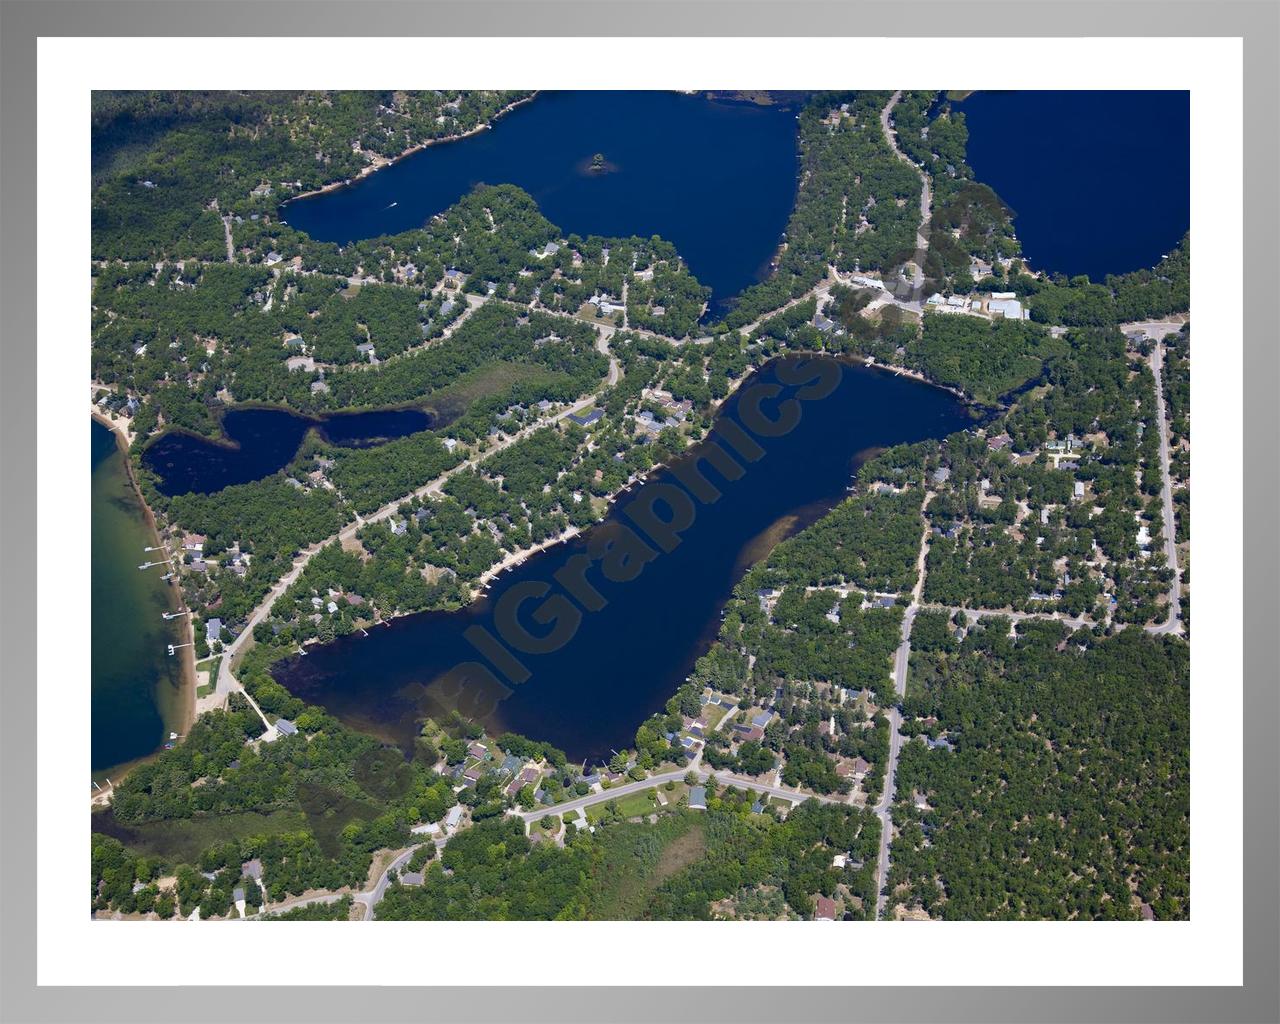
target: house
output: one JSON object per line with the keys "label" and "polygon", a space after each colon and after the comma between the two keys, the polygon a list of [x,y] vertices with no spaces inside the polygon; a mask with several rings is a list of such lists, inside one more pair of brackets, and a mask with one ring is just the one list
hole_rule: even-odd
{"label": "house", "polygon": [[452,453],[459,445],[459,441],[455,438],[445,438],[442,443],[448,452]]}
{"label": "house", "polygon": [[505,757],[498,770],[507,774],[514,774],[521,768],[523,761],[518,757],[509,753]]}
{"label": "house", "polygon": [[457,287],[462,283],[464,276],[461,271],[451,268],[444,271],[444,283],[446,287]]}
{"label": "house", "polygon": [[703,786],[695,786],[690,788],[688,805],[690,809],[706,810],[706,788]]}
{"label": "house", "polygon": [[298,731],[296,725],[290,720],[283,718],[276,719],[275,728],[280,735],[289,736],[296,735]]}
{"label": "house", "polygon": [[453,299],[446,299],[442,304],[440,310],[441,314],[447,316],[453,312],[457,305]]}
{"label": "house", "polygon": [[411,833],[417,835],[424,835],[435,836],[440,833],[440,826],[436,823],[426,823],[412,827]]}
{"label": "house", "polygon": [[392,534],[398,536],[404,536],[407,532],[407,520],[396,520],[392,525]]}
{"label": "house", "polygon": [[464,771],[462,777],[471,782],[477,782],[484,774],[485,770],[483,764],[477,763]]}
{"label": "house", "polygon": [[216,617],[206,621],[206,641],[210,644],[221,639],[221,634],[223,626],[221,619]]}
{"label": "house", "polygon": [[275,251],[271,251],[266,255],[264,262],[266,266],[272,266],[283,261],[283,256],[279,253]]}
{"label": "house", "polygon": [[367,341],[356,345],[356,352],[361,355],[367,355],[372,360],[375,354],[375,347],[372,341]]}
{"label": "house", "polygon": [[825,896],[819,895],[815,900],[814,920],[832,921],[836,920],[836,905],[833,900]]}
{"label": "house", "polygon": [[1007,433],[1003,433],[988,439],[988,448],[992,451],[999,451],[1008,447],[1011,443],[1011,437]]}
{"label": "house", "polygon": [[423,884],[424,878],[423,873],[419,871],[406,873],[400,876],[400,882],[404,885],[419,886]]}
{"label": "house", "polygon": [[940,467],[931,474],[931,480],[934,484],[939,485],[944,483],[949,479],[950,471],[948,467]]}
{"label": "house", "polygon": [[576,414],[568,416],[568,419],[580,426],[585,427],[593,425],[603,418],[604,414],[603,410],[597,408],[584,415]]}
{"label": "house", "polygon": [[247,878],[255,880],[260,880],[262,876],[262,863],[260,859],[255,858],[242,863],[242,875]]}
{"label": "house", "polygon": [[848,855],[843,853],[834,855],[832,862],[832,868],[843,869],[848,864]]}
{"label": "house", "polygon": [[993,298],[987,302],[988,312],[993,315],[997,315],[1009,320],[1022,320],[1030,318],[1029,312],[1023,310],[1020,302],[1014,298],[1004,299],[997,299]]}
{"label": "house", "polygon": [[476,741],[469,746],[468,751],[469,755],[478,759],[484,759],[488,753],[487,748],[483,743]]}
{"label": "house", "polygon": [[445,819],[445,826],[446,830],[451,830],[456,829],[461,820],[463,813],[463,809],[461,805],[456,805],[447,812]]}
{"label": "house", "polygon": [[866,760],[863,757],[859,756],[853,759],[852,763],[852,767],[855,778],[861,778],[865,777],[872,767],[871,763]]}
{"label": "house", "polygon": [[337,613],[338,609],[338,605],[332,600],[327,603],[326,609],[330,615]]}
{"label": "house", "polygon": [[317,380],[310,385],[310,390],[312,394],[329,393],[329,385],[323,380]]}
{"label": "house", "polygon": [[1073,493],[1073,497],[1078,500],[1083,498],[1085,495],[1085,484],[1081,481],[1076,481],[1074,484]]}
{"label": "house", "polygon": [[764,809],[764,805],[761,801],[757,800],[752,806],[752,812],[757,814],[762,813]]}
{"label": "house", "polygon": [[751,721],[752,725],[758,727],[763,730],[767,727],[772,719],[772,713],[768,711],[762,711],[752,717]]}
{"label": "house", "polygon": [[207,539],[204,535],[196,534],[185,534],[183,545],[184,550],[197,554],[202,553],[204,544]]}

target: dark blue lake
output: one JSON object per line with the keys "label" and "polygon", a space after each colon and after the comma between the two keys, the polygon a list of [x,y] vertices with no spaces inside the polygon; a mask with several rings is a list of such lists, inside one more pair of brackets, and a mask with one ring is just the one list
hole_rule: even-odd
{"label": "dark blue lake", "polygon": [[[635,579],[608,580],[597,563],[584,576],[604,600],[604,608],[585,612],[572,640],[546,653],[518,655],[531,675],[494,708],[464,706],[464,713],[484,720],[491,731],[511,730],[555,744],[576,760],[605,758],[631,744],[640,721],[663,706],[716,636],[720,612],[738,580],[780,540],[821,517],[843,498],[852,475],[870,452],[882,446],[943,437],[972,424],[967,410],[948,392],[890,373],[825,357],[806,361],[792,356],[773,361],[751,379],[782,386],[782,398],[765,406],[773,418],[776,401],[802,397],[799,424],[781,436],[760,439],[763,455],[734,480],[701,463],[704,476],[722,493],[718,501],[696,503],[696,515],[673,549],[646,562]],[[549,586],[551,594],[564,594],[558,574],[576,556],[596,551],[603,539],[652,501],[655,488],[673,487],[692,494],[681,472],[706,449],[701,445],[617,500],[605,521],[568,542],[546,550],[497,578],[486,597],[457,612],[423,612],[319,646],[274,667],[277,680],[303,699],[321,705],[351,725],[410,748],[420,719],[459,702],[442,678],[462,663],[486,661],[464,634],[477,625],[497,636],[510,635],[494,621],[504,597],[518,588]],[[729,431],[749,428],[739,401],[752,385],[748,381],[723,407],[707,440],[732,451]],[[838,382],[828,395],[810,398],[787,367],[822,365]],[[541,638],[553,623],[537,619],[541,600],[526,600],[517,620]],[[661,506],[656,514],[668,521],[671,515]]]}
{"label": "dark blue lake", "polygon": [[333,414],[318,419],[303,416],[283,409],[253,408],[228,410],[221,421],[228,442],[216,442],[178,430],[161,435],[142,452],[143,465],[158,477],[158,490],[169,496],[191,492],[207,493],[270,476],[292,461],[308,429],[316,428],[324,438],[334,444],[351,447],[365,447],[427,429],[433,423],[430,414],[416,408]]}
{"label": "dark blue lake", "polygon": [[1037,270],[1102,278],[1152,266],[1177,245],[1189,227],[1189,93],[1185,91],[979,91],[955,106],[964,113],[969,132],[968,160],[978,180],[991,186],[1016,213],[1014,226],[1030,265]]}
{"label": "dark blue lake", "polygon": [[[722,301],[763,277],[779,243],[796,195],[797,135],[795,108],[788,105],[760,106],[668,92],[578,91],[542,94],[498,120],[492,129],[455,142],[430,146],[343,189],[295,201],[280,211],[290,225],[318,239],[341,244],[419,227],[479,184],[515,184],[530,193],[547,218],[567,234],[646,237],[658,235],[674,244],[697,278]],[[610,173],[591,173],[587,168],[595,153],[605,156]]]}

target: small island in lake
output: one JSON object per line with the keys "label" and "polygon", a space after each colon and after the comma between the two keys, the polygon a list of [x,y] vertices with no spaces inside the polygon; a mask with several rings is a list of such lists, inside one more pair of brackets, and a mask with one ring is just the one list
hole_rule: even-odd
{"label": "small island in lake", "polygon": [[[1121,204],[1146,220],[1091,214],[1082,241],[1092,274],[1063,274],[1064,201],[1028,155],[1034,135],[1078,137],[1061,171],[1114,197],[1149,192],[1149,169],[1088,128],[1102,98],[1016,96],[1019,130],[980,93],[963,112],[940,91],[680,94],[430,91],[328,94],[95,92],[91,368],[94,451],[93,769],[91,912],[100,919],[624,920],[1183,919],[1189,918],[1190,355],[1188,192],[1173,175],[1177,94],[1141,94],[1132,150],[1159,151],[1171,201]],[[1054,231],[1040,238],[1025,211],[1037,197]]]}

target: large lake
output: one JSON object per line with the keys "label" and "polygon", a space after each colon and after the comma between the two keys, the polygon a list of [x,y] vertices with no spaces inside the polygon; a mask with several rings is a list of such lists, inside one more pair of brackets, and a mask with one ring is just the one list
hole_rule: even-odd
{"label": "large lake", "polygon": [[[945,436],[971,424],[967,410],[949,393],[902,376],[824,357],[814,361],[837,373],[838,384],[828,397],[803,402],[800,423],[782,436],[760,441],[766,453],[734,482],[706,473],[724,495],[716,502],[697,505],[697,516],[673,551],[657,556],[630,582],[608,582],[597,565],[586,576],[607,603],[602,610],[586,613],[572,640],[551,653],[519,656],[532,675],[483,719],[491,730],[509,729],[556,744],[576,759],[608,759],[611,750],[631,745],[638,723],[664,705],[714,639],[723,607],[735,583],[781,539],[819,518],[842,498],[858,466],[875,448]],[[325,707],[350,724],[408,747],[420,718],[439,707],[429,686],[460,663],[483,660],[463,633],[479,624],[498,636],[493,611],[512,588],[555,582],[554,574],[591,547],[594,538],[648,505],[654,488],[671,485],[687,493],[674,468],[658,472],[616,502],[605,524],[536,556],[498,579],[486,598],[457,613],[421,613],[318,647],[275,666],[276,677],[296,695]],[[709,437],[718,441],[743,420],[740,398],[748,383],[725,404]],[[785,357],[761,369],[752,380],[775,384],[797,357]],[[529,631],[543,635],[552,623],[528,624]],[[524,612],[535,615],[540,601],[531,601]]]}
{"label": "large lake", "polygon": [[95,776],[158,750],[169,731],[180,728],[184,714],[180,658],[167,656],[167,644],[180,642],[181,622],[161,618],[172,607],[168,584],[162,582],[163,566],[141,571],[136,566],[156,556],[143,553],[154,542],[142,504],[129,478],[124,454],[117,446],[115,432],[95,420],[91,426],[91,766]]}
{"label": "large lake", "polygon": [[[788,105],[760,106],[668,92],[578,91],[542,94],[499,119],[490,130],[454,142],[430,146],[346,187],[290,203],[280,211],[289,224],[320,240],[342,243],[418,228],[481,183],[518,185],[534,198],[545,216],[567,234],[646,237],[658,235],[674,244],[697,278],[722,301],[763,277],[782,237],[796,195],[797,131],[795,108]],[[605,156],[610,172],[593,174],[587,167],[596,152]]]}
{"label": "large lake", "polygon": [[1035,269],[1072,275],[1086,274],[1093,280],[1153,266],[1177,245],[1189,227],[1189,93],[1185,91],[979,91],[955,106],[964,113],[969,132],[968,159],[978,181],[989,184],[1016,213],[1014,226],[1028,260]]}
{"label": "large lake", "polygon": [[153,440],[142,452],[142,464],[157,477],[158,490],[169,496],[192,492],[207,493],[270,476],[288,464],[296,454],[308,430],[315,428],[332,444],[353,447],[366,447],[427,429],[434,421],[431,415],[419,409],[398,409],[332,414],[314,419],[280,408],[232,408],[220,420],[226,441],[215,441],[182,431],[170,431]]}

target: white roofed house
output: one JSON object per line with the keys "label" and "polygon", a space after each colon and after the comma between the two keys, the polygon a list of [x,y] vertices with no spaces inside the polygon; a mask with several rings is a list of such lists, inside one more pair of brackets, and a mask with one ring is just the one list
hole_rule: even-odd
{"label": "white roofed house", "polygon": [[1024,310],[1014,292],[994,292],[987,302],[987,310],[989,314],[1013,320],[1029,319],[1029,313]]}

